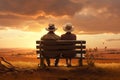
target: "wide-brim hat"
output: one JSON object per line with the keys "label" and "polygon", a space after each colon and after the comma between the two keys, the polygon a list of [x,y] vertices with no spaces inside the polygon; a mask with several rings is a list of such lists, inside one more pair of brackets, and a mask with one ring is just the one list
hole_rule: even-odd
{"label": "wide-brim hat", "polygon": [[49,24],[47,28],[45,29],[48,31],[56,31],[57,29],[54,24]]}
{"label": "wide-brim hat", "polygon": [[72,32],[74,29],[74,25],[73,27],[71,23],[68,23],[63,26],[63,30],[67,32]]}

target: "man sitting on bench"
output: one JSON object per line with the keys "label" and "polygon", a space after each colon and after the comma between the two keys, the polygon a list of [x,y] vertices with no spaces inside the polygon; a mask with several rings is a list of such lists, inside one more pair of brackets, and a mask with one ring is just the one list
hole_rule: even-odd
{"label": "man sitting on bench", "polygon": [[[61,38],[59,36],[54,33],[57,29],[57,27],[56,29],[54,24],[49,24],[49,27],[45,29],[50,32],[48,32],[48,33],[41,38],[41,40],[47,40],[45,41],[54,40],[59,40]],[[57,58],[56,56],[55,65],[56,66],[57,66],[59,61],[59,54]],[[51,59],[47,58],[46,59],[48,66],[50,66],[50,60]]]}

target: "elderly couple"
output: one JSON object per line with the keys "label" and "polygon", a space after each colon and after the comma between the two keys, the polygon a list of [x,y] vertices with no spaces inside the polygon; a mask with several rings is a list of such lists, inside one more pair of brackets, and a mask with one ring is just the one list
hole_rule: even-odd
{"label": "elderly couple", "polygon": [[[41,36],[41,40],[76,40],[76,35],[70,32],[74,31],[73,30],[73,27],[71,23],[67,23],[67,24],[63,26],[63,30],[67,33],[61,35],[61,37],[57,35],[54,33],[57,29],[54,24],[49,24],[48,28],[45,29],[48,31],[50,31],[42,37]],[[66,63],[68,67],[71,66],[71,58],[66,58]],[[55,64],[55,66],[57,66],[59,61],[59,57],[60,56],[56,57]],[[50,60],[51,59],[47,58],[46,57],[47,65],[50,66]]]}

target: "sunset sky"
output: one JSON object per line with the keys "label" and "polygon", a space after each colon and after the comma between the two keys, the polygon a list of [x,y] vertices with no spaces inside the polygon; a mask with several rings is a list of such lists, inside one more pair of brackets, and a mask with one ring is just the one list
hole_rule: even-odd
{"label": "sunset sky", "polygon": [[59,35],[65,33],[62,28],[64,24],[68,23],[69,22],[73,24],[74,28],[75,28],[73,33],[77,34],[77,39],[80,40],[86,40],[87,42],[87,48],[95,48],[93,47],[103,48],[106,46],[109,48],[119,48],[120,50],[120,0],[0,0],[0,48],[35,48],[36,44],[35,45],[35,41],[41,39],[39,38],[48,32],[44,29],[48,26],[49,23],[54,23],[55,25],[58,29],[55,33]]}

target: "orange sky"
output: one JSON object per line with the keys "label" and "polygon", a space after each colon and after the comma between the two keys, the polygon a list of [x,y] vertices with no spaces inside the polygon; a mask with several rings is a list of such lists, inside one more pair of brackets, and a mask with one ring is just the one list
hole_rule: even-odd
{"label": "orange sky", "polygon": [[[61,29],[65,23],[70,22],[75,26],[75,31],[73,32],[77,34],[77,39],[80,39],[85,40],[89,43],[87,43],[88,48],[91,47],[102,47],[107,46],[111,48],[120,48],[120,0],[13,0],[15,1],[7,0],[0,0],[0,44],[1,44],[0,48],[17,48],[15,47],[22,48],[34,48],[35,46],[35,41],[39,39],[43,35],[48,32],[45,31],[45,27],[47,27],[49,23],[54,23],[58,29],[56,32],[59,36],[60,35],[65,32]],[[101,44],[104,42],[106,44]]]}

